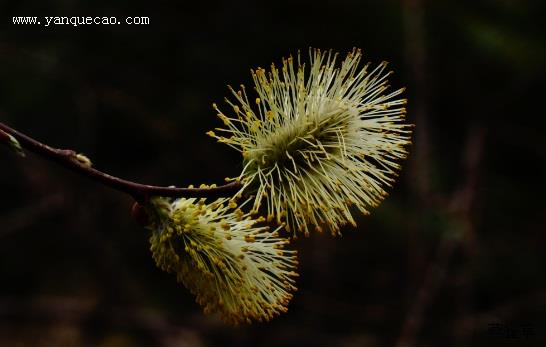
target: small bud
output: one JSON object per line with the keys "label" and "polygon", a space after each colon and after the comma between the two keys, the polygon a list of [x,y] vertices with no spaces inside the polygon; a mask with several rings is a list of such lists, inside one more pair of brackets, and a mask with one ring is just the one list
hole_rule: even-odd
{"label": "small bud", "polygon": [[79,164],[85,167],[92,167],[92,163],[90,159],[86,156],[83,154],[80,153],[75,155],[75,157]]}
{"label": "small bud", "polygon": [[17,139],[11,135],[1,130],[0,131],[0,142],[4,142],[8,144],[8,145],[17,155],[21,157],[25,157],[25,153],[23,149]]}
{"label": "small bud", "polygon": [[144,227],[149,226],[150,222],[150,219],[145,207],[138,203],[139,202],[134,202],[131,209],[131,214],[135,221],[140,225]]}

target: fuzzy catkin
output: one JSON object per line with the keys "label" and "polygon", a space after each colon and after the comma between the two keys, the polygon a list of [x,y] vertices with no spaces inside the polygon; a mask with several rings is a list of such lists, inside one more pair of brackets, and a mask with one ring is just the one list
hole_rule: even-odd
{"label": "fuzzy catkin", "polygon": [[292,57],[284,60],[280,69],[273,64],[268,72],[261,68],[251,70],[257,97],[251,100],[243,85],[238,91],[230,88],[234,100],[226,99],[232,110],[229,116],[213,105],[225,127],[209,131],[209,135],[241,152],[243,157],[243,170],[238,178],[244,186],[239,193],[253,194],[253,211],[265,210],[268,220],[275,220],[289,231],[309,233],[312,228],[320,232],[325,228],[333,234],[340,234],[340,227],[348,223],[357,225],[349,207],[354,206],[363,213],[368,214],[370,208],[377,206],[387,194],[385,188],[391,186],[400,168],[398,161],[406,157],[413,126],[405,122],[406,99],[399,98],[404,89],[388,92],[387,78],[391,72],[385,72],[388,63],[383,62],[370,71],[370,64],[361,67],[361,51],[355,49],[338,65],[338,54],[310,49],[310,62],[307,68],[299,56],[296,63]]}

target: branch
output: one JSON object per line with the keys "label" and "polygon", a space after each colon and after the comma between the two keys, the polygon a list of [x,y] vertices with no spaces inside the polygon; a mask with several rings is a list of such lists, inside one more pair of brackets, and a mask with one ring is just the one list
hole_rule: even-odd
{"label": "branch", "polygon": [[56,162],[62,166],[92,180],[114,189],[131,195],[137,202],[144,202],[151,197],[155,196],[172,197],[202,197],[207,198],[220,197],[233,194],[241,187],[240,183],[236,181],[218,187],[202,188],[187,188],[165,187],[148,185],[137,183],[119,178],[108,174],[93,168],[91,162],[87,157],[72,150],[54,148],[40,142],[0,122],[0,142],[8,141],[10,135],[16,139],[22,148],[39,155],[50,161]]}

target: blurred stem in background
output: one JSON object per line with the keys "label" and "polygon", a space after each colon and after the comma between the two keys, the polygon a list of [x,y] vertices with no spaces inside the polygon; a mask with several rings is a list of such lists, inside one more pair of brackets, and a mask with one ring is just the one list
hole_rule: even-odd
{"label": "blurred stem in background", "polygon": [[[462,158],[464,169],[463,181],[460,190],[456,191],[451,198],[442,197],[432,192],[430,185],[430,148],[426,105],[427,101],[426,70],[426,31],[424,19],[425,7],[425,0],[403,0],[406,49],[407,60],[413,84],[412,113],[418,126],[415,133],[414,148],[415,159],[410,174],[413,184],[414,192],[421,215],[415,227],[408,229],[412,232],[408,237],[408,260],[410,276],[408,310],[395,347],[414,347],[417,343],[419,334],[425,321],[425,316],[444,280],[452,257],[461,242],[465,245],[473,244],[464,240],[474,239],[473,234],[474,227],[471,214],[484,146],[485,130],[479,125],[472,125],[467,133],[466,145],[463,149]],[[425,268],[425,273],[419,287],[414,289],[413,281],[421,275],[421,258],[425,247],[421,239],[426,211],[434,209],[449,219],[449,225],[455,225],[454,229],[444,230],[433,254],[433,258]],[[461,333],[456,343],[464,345],[465,334]],[[466,252],[466,256],[471,256],[470,252]]]}

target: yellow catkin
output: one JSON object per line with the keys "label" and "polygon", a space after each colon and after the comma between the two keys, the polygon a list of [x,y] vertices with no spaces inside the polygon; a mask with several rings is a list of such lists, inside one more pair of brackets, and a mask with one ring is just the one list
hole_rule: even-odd
{"label": "yellow catkin", "polygon": [[[243,170],[238,178],[243,185],[242,192],[254,195],[252,209],[263,213],[271,220],[286,224],[286,230],[307,234],[312,230],[328,230],[337,235],[342,225],[355,224],[351,206],[366,214],[387,196],[385,189],[392,185],[400,168],[398,161],[406,157],[413,127],[405,121],[405,99],[400,97],[404,89],[389,91],[387,63],[382,63],[373,68],[369,64],[361,65],[361,51],[354,48],[341,62],[336,53],[309,49],[310,63],[304,66],[301,57],[284,59],[280,70],[272,65],[269,71],[260,68],[252,72],[256,93],[256,99],[248,97],[244,88],[238,91],[231,89],[233,100],[227,101],[237,114],[244,109],[244,116],[236,122],[230,122],[221,132],[226,136],[212,135],[220,142],[227,144],[243,153]],[[215,104],[215,109],[219,114],[223,114]]]}
{"label": "yellow catkin", "polygon": [[[233,212],[229,199],[219,199],[209,204],[204,200],[182,198],[172,201],[165,198],[155,198],[149,203],[148,212],[153,218],[148,228],[151,229],[150,246],[153,258],[158,266],[165,271],[172,273],[196,296],[196,300],[203,308],[205,313],[218,313],[226,322],[237,325],[258,321],[267,321],[285,311],[294,291],[297,263],[297,251],[285,251],[279,255],[277,248],[288,243],[286,239],[280,238],[277,231],[270,232],[268,227],[256,227],[256,221],[239,209]],[[207,213],[200,213],[203,208]]]}

